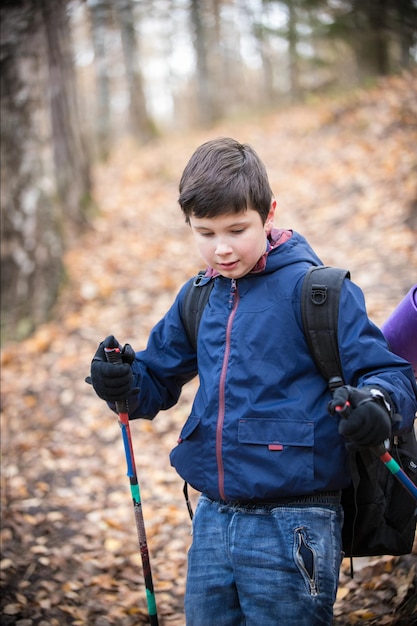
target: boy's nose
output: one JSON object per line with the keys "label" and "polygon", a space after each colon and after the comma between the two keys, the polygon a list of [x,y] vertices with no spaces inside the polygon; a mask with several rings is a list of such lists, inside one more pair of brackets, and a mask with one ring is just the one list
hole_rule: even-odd
{"label": "boy's nose", "polygon": [[221,256],[232,253],[232,249],[231,247],[227,242],[223,241],[219,241],[217,244],[215,252],[217,255]]}

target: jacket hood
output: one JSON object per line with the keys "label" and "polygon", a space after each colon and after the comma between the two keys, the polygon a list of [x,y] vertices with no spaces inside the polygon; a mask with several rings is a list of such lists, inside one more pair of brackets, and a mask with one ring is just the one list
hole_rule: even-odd
{"label": "jacket hood", "polygon": [[[289,231],[291,236],[287,237],[280,235],[281,231],[273,228],[269,239],[271,247],[265,254],[265,263],[264,270],[266,273],[275,271],[283,267],[297,263],[303,262],[315,265],[322,265],[322,262],[305,238],[296,231]],[[286,234],[288,231],[284,231]]]}

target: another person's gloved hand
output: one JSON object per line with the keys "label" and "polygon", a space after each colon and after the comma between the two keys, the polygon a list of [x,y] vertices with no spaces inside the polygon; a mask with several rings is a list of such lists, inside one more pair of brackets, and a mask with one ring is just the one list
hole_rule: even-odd
{"label": "another person's gloved hand", "polygon": [[364,387],[360,389],[349,386],[343,386],[336,389],[332,400],[327,407],[331,415],[338,414],[342,417],[339,424],[339,433],[347,438],[355,444],[364,447],[374,447],[384,442],[391,434],[391,421],[390,417],[393,413],[388,394],[378,388]]}
{"label": "another person's gloved hand", "polygon": [[[135,353],[131,346],[127,344],[122,348],[118,342],[113,336],[109,336],[100,344],[95,354],[91,364],[91,378],[86,381],[90,382],[99,397],[108,402],[125,401],[133,390],[133,375],[131,367],[135,357]],[[120,351],[118,356],[122,359],[120,363],[108,362],[106,355],[105,348],[110,348],[118,346]]]}

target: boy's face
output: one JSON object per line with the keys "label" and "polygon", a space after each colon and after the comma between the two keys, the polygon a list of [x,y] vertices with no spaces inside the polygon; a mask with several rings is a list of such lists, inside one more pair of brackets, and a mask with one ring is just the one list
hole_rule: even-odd
{"label": "boy's face", "polygon": [[237,279],[247,274],[255,265],[266,250],[266,236],[271,230],[276,206],[276,202],[272,201],[270,211],[264,225],[259,214],[251,208],[239,213],[221,215],[213,218],[198,218],[192,215],[189,220],[199,252],[206,263],[226,278]]}

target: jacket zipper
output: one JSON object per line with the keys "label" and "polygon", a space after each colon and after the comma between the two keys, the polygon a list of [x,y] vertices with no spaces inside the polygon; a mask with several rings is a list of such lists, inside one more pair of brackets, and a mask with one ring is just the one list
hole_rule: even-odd
{"label": "jacket zipper", "polygon": [[224,356],[220,379],[219,392],[219,406],[216,430],[216,456],[218,471],[218,486],[221,499],[226,500],[226,496],[224,488],[224,468],[222,454],[222,449],[223,429],[225,414],[225,387],[227,371],[231,345],[231,332],[234,318],[237,308],[239,300],[239,295],[237,289],[236,279],[232,279],[229,300],[229,307],[231,310],[227,323],[226,332],[226,339]]}

